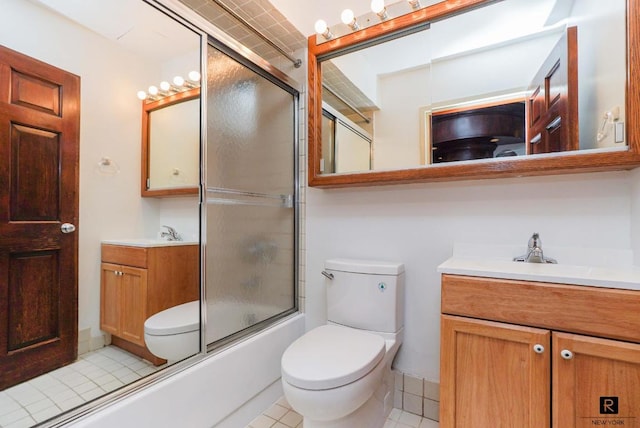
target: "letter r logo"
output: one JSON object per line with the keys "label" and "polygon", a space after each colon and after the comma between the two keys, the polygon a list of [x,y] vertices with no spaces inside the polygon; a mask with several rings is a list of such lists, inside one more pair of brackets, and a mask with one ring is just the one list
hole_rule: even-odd
{"label": "letter r logo", "polygon": [[600,397],[600,414],[618,414],[618,397]]}

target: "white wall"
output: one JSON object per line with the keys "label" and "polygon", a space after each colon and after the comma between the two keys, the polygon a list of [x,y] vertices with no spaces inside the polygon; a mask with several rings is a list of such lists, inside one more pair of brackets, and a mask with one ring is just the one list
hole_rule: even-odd
{"label": "white wall", "polygon": [[[160,79],[158,64],[144,63],[139,57],[124,51],[108,40],[25,0],[2,0],[3,24],[0,28],[0,44],[80,76],[81,80],[80,186],[79,259],[79,329],[91,328],[93,336],[99,336],[100,244],[101,239],[144,237],[154,237],[161,223],[161,217],[174,218],[180,214],[172,214],[172,203],[140,198],[141,118],[141,105],[135,95],[137,91]],[[96,173],[97,165],[102,156],[108,156],[120,166],[120,172],[113,176]],[[189,220],[182,223],[197,224],[197,204]]]}
{"label": "white wall", "polygon": [[609,1],[606,8],[602,8],[602,2],[597,0],[581,0],[575,2],[570,25],[578,25],[578,47],[580,53],[578,57],[579,93],[580,148],[588,148],[609,147],[619,145],[614,142],[612,124],[608,124],[606,137],[600,143],[595,138],[601,126],[604,113],[616,107],[620,109],[620,121],[625,122],[625,95],[626,75],[620,71],[626,69],[626,27],[625,22],[626,2],[622,0]]}
{"label": "white wall", "polygon": [[437,266],[449,257],[454,243],[501,244],[522,245],[523,251],[532,232],[539,232],[546,246],[630,249],[632,220],[637,235],[638,221],[631,218],[631,207],[640,208],[639,173],[615,172],[597,174],[388,186],[331,190],[309,189],[307,193],[307,213],[306,222],[307,244],[306,299],[307,327],[311,328],[326,321],[325,301],[321,271],[325,259],[336,257],[365,258],[404,261],[406,269],[406,299],[405,340],[395,361],[395,367],[402,371],[435,381],[439,379],[439,332],[440,284]]}
{"label": "white wall", "polygon": [[373,170],[416,167],[420,165],[420,150],[421,140],[420,127],[423,123],[420,118],[421,107],[431,106],[430,80],[430,72],[429,65],[417,68],[378,77],[379,110],[374,113]]}

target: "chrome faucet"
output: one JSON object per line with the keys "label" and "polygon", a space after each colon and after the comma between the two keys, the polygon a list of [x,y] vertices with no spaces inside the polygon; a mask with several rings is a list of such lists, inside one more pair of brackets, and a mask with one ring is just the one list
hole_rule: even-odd
{"label": "chrome faucet", "polygon": [[534,233],[528,241],[528,245],[527,254],[519,257],[515,257],[513,261],[521,262],[534,263],[548,263],[555,264],[558,262],[554,259],[544,257],[542,247],[542,243],[538,233]]}
{"label": "chrome faucet", "polygon": [[163,225],[162,227],[167,229],[167,231],[163,231],[159,234],[161,238],[166,238],[167,241],[182,241],[182,238],[175,229],[169,226]]}

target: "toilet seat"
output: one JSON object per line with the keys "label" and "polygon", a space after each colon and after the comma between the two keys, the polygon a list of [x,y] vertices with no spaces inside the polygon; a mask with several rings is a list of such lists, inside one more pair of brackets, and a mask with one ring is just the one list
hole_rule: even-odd
{"label": "toilet seat", "polygon": [[192,301],[176,306],[172,307],[155,314],[146,320],[144,324],[144,328],[145,334],[159,336],[172,335],[198,331],[200,326],[199,311],[199,301]]}
{"label": "toilet seat", "polygon": [[333,325],[323,325],[308,332],[298,339],[288,347],[282,358],[282,378],[288,383],[299,388],[311,390],[322,390],[336,388],[353,382],[365,376],[382,360],[385,354],[385,340],[381,337],[367,332],[345,327]]}

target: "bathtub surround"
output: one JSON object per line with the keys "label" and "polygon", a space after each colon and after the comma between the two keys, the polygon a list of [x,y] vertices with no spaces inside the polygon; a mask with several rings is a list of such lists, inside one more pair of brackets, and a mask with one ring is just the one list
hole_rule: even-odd
{"label": "bathtub surround", "polygon": [[[126,425],[132,427],[143,426],[166,427],[195,427],[238,428],[247,424],[283,395],[280,383],[280,358],[287,346],[304,332],[304,315],[295,315],[264,331],[216,354],[211,355],[191,366],[149,387],[139,391],[87,417],[67,424],[69,428],[109,428]],[[176,405],[181,410],[176,412]]]}

